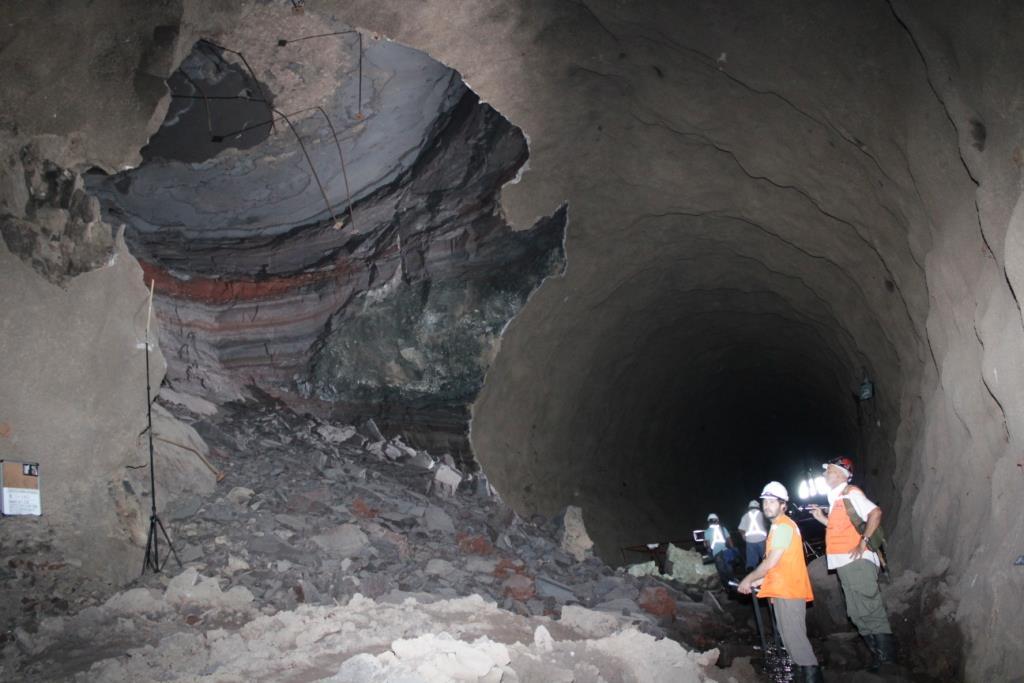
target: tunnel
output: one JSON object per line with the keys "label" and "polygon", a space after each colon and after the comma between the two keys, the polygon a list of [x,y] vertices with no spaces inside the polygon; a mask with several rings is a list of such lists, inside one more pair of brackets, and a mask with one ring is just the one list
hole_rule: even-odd
{"label": "tunnel", "polygon": [[[865,466],[892,461],[893,402],[874,397],[896,395],[903,380],[898,344],[886,328],[915,332],[903,288],[921,290],[921,274],[892,209],[881,229],[841,215],[843,199],[764,179],[694,133],[681,136],[692,165],[714,167],[713,193],[728,177],[732,196],[709,198],[709,210],[642,215],[629,224],[631,239],[588,239],[566,257],[562,243],[574,206],[563,202],[527,231],[515,231],[502,220],[498,192],[528,164],[529,147],[521,131],[468,89],[458,73],[416,50],[382,41],[355,52],[348,32],[327,38],[344,59],[337,84],[306,84],[327,89],[327,106],[287,116],[272,101],[302,92],[252,80],[224,46],[201,39],[167,82],[172,100],[166,118],[142,152],[140,168],[109,175],[98,170],[85,178],[111,223],[125,221],[127,244],[151,277],[160,277],[157,303],[172,384],[215,399],[247,395],[253,387],[336,419],[373,418],[419,444],[450,450],[472,470],[480,469],[525,514],[555,515],[569,503],[581,506],[603,558],[619,564],[623,546],[683,539],[713,510],[737,516],[771,479],[795,486],[837,453],[857,453]],[[529,354],[503,348],[485,386],[487,363],[505,326],[546,277],[552,289],[576,276],[578,263],[596,270],[578,276],[600,282],[547,311],[564,326],[527,331]],[[860,169],[842,181],[873,192],[871,170]],[[873,395],[862,404],[856,392],[866,379]],[[645,124],[627,134],[662,135]],[[891,241],[896,253],[883,253],[875,242]],[[440,327],[459,316],[463,329]]]}
{"label": "tunnel", "polygon": [[[1021,618],[1001,607],[1019,598],[1021,520],[1012,503],[1020,487],[1022,276],[1020,48],[1012,38],[1024,17],[1011,2],[986,3],[975,11],[951,2],[794,3],[770,8],[664,2],[641,9],[613,2],[416,5],[355,2],[328,8],[312,3],[245,3],[208,11],[191,2],[130,9],[110,0],[126,21],[119,41],[89,9],[67,10],[48,20],[19,7],[0,55],[5,101],[20,104],[2,117],[4,157],[1,234],[17,284],[3,292],[12,323],[5,326],[4,395],[19,396],[0,423],[13,454],[50,453],[55,524],[77,540],[101,536],[116,555],[141,523],[123,472],[138,444],[141,416],[117,350],[138,347],[144,284],[154,286],[158,385],[218,406],[246,406],[364,430],[367,423],[490,487],[523,520],[562,520],[569,505],[579,508],[598,557],[611,568],[631,561],[622,549],[654,543],[686,544],[713,512],[732,527],[767,482],[777,479],[794,492],[837,454],[854,458],[857,480],[883,508],[897,566],[936,585],[962,638],[967,679],[994,679],[1021,655],[1005,636]],[[96,37],[86,46],[44,52],[30,36],[50,21],[67,33],[82,25]],[[48,414],[68,415],[68,430],[52,430]]]}
{"label": "tunnel", "polygon": [[[631,255],[594,301],[563,302],[554,317],[578,315],[571,334],[555,330],[527,342],[529,361],[515,357],[516,368],[507,370],[500,356],[474,414],[473,435],[488,473],[515,499],[548,513],[567,500],[583,506],[596,539],[610,561],[621,561],[621,547],[665,539],[684,539],[714,511],[736,524],[748,501],[770,480],[780,480],[795,491],[800,481],[820,473],[820,464],[840,453],[857,453],[865,467],[892,459],[885,440],[886,403],[877,395],[863,402],[855,395],[866,368],[870,378],[879,369],[895,373],[898,366],[882,331],[865,311],[839,311],[828,304],[829,295],[863,307],[856,278],[833,264],[814,264],[817,280],[793,268],[811,257],[735,219],[658,217],[639,225],[654,253]],[[864,352],[856,343],[872,336],[879,352]],[[793,261],[772,268],[764,255]]]}

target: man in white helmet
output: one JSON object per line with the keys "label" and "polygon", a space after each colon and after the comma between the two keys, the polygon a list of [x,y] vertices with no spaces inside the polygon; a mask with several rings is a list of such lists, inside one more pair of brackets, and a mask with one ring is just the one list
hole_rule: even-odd
{"label": "man in white helmet", "polygon": [[768,536],[765,559],[741,581],[737,589],[739,593],[750,594],[754,586],[760,586],[760,597],[771,599],[784,646],[794,664],[800,667],[803,682],[816,683],[823,680],[817,660],[806,634],[806,603],[813,600],[813,594],[803,552],[802,536],[798,526],[784,513],[789,497],[787,489],[780,482],[772,481],[765,486],[761,494],[764,515],[772,522]]}
{"label": "man in white helmet", "polygon": [[748,505],[748,509],[739,523],[738,528],[743,535],[746,547],[746,568],[748,572],[758,565],[763,559],[765,554],[765,543],[768,525],[762,512],[760,504],[757,500],[751,500]]}

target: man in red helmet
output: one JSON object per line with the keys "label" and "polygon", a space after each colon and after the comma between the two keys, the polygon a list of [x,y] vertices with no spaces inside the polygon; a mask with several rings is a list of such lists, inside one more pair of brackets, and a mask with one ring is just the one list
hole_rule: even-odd
{"label": "man in red helmet", "polygon": [[[828,486],[829,513],[827,517],[820,508],[810,510],[815,519],[826,526],[826,554],[828,568],[836,570],[843,589],[848,615],[866,642],[873,655],[871,670],[877,670],[883,663],[895,661],[895,643],[878,584],[878,575],[882,560],[875,551],[869,547],[869,541],[881,522],[882,510],[867,498],[861,490],[849,483],[853,476],[853,461],[841,456],[823,464],[824,478]],[[852,518],[866,521],[866,525],[859,532]]]}

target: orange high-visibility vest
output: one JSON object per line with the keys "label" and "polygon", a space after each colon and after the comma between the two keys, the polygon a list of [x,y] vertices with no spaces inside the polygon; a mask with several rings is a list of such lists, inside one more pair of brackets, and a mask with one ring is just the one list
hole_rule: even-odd
{"label": "orange high-visibility vest", "polygon": [[773,521],[767,540],[766,555],[773,551],[773,542],[776,530],[781,524],[791,527],[793,533],[790,545],[784,549],[781,559],[773,568],[768,571],[760,590],[760,597],[813,600],[813,593],[804,558],[802,538],[799,528],[788,516],[781,515]]}
{"label": "orange high-visibility vest", "polygon": [[[856,529],[851,521],[846,508],[846,501],[841,497],[836,499],[829,513],[826,531],[826,555],[833,555],[847,554],[855,550],[861,541],[862,536]],[[848,486],[840,496],[844,496],[850,493],[860,491],[856,487]]]}

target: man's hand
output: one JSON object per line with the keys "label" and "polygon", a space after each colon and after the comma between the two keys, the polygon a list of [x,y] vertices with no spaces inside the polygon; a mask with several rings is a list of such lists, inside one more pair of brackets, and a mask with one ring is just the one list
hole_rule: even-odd
{"label": "man's hand", "polygon": [[752,591],[752,583],[748,574],[739,584],[737,588],[737,592],[744,594],[750,594]]}
{"label": "man's hand", "polygon": [[867,549],[867,543],[866,539],[862,538],[855,548],[850,553],[849,557],[853,560],[861,559],[864,553]]}
{"label": "man's hand", "polygon": [[813,518],[822,524],[827,526],[828,520],[821,507],[816,506],[812,507],[809,506],[808,508]]}

